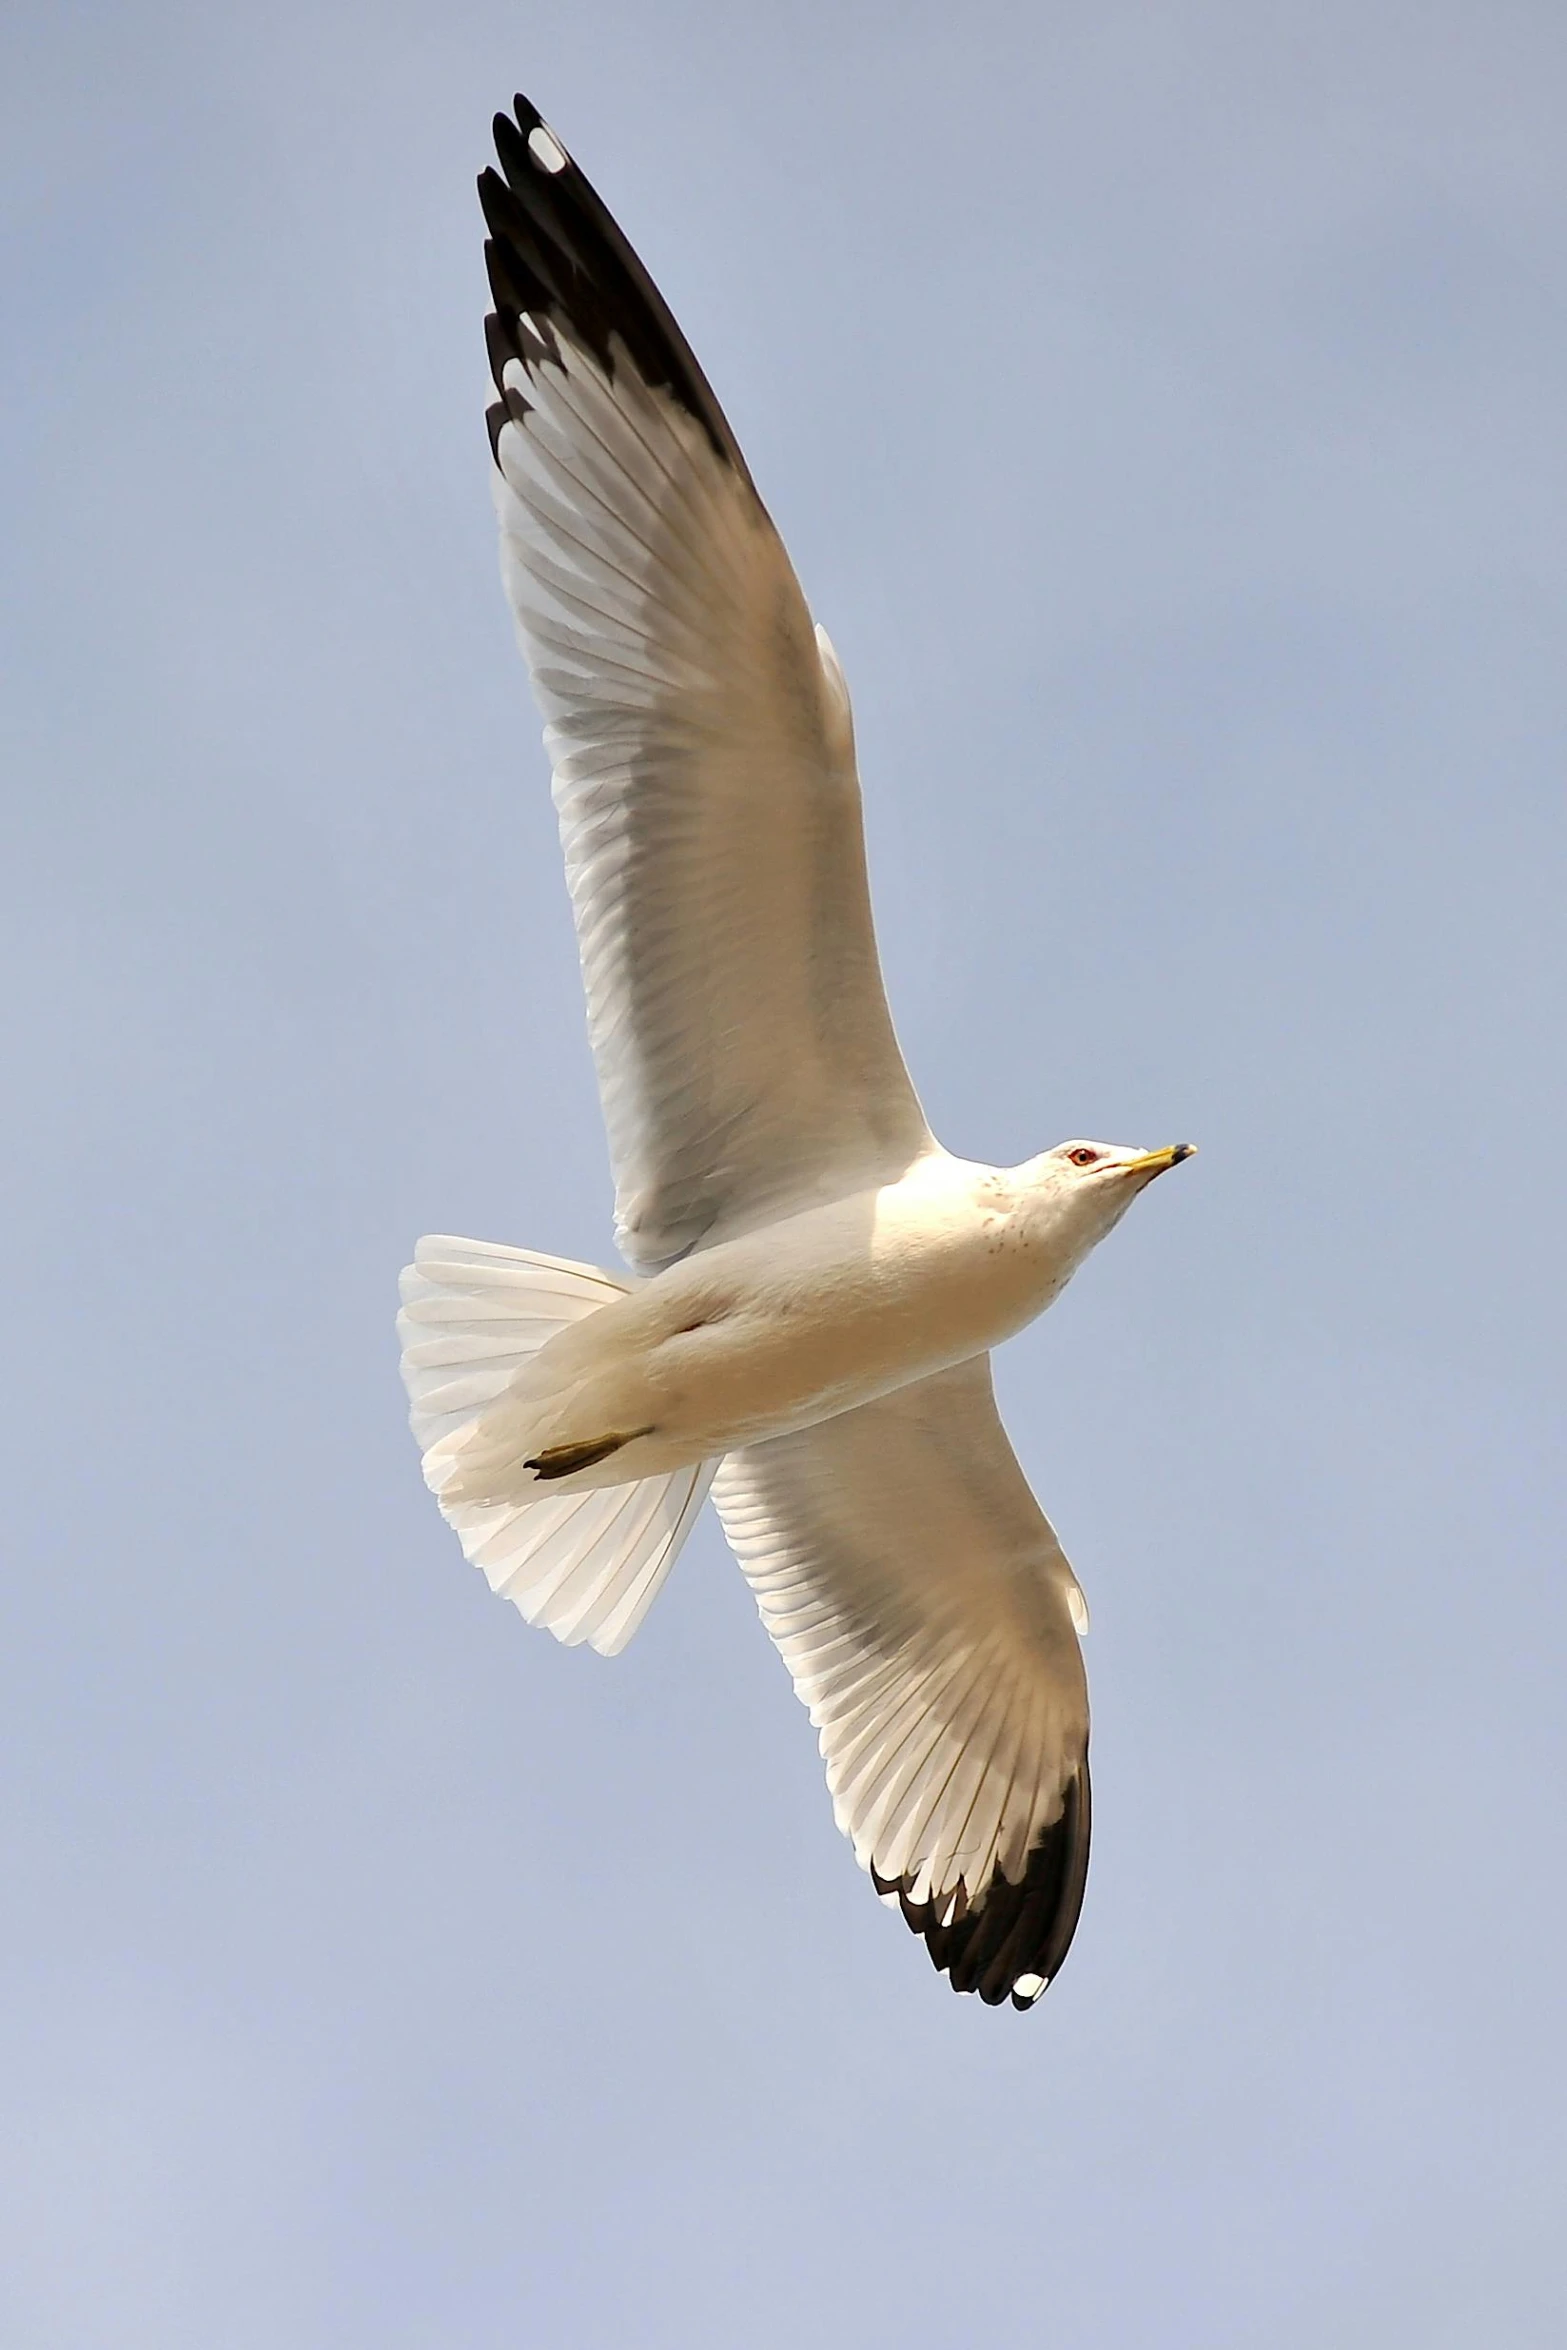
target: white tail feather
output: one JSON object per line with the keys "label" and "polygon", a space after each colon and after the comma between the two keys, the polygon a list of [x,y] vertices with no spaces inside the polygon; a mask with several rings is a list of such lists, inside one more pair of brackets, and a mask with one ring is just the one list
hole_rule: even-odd
{"label": "white tail feather", "polygon": [[[542,1625],[567,1645],[586,1641],[602,1654],[618,1653],[630,1640],[667,1575],[705,1496],[717,1463],[704,1463],[635,1483],[514,1503],[440,1502],[467,1558],[482,1569],[492,1589],[510,1598],[529,1622]],[[402,1278],[398,1327],[412,1428],[424,1455],[496,1401],[527,1362],[560,1330],[627,1292],[629,1283],[598,1269],[534,1252],[446,1236],[422,1238]]]}

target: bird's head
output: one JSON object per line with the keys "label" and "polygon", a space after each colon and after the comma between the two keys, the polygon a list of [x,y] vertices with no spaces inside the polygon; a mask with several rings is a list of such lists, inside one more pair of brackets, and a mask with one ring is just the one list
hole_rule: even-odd
{"label": "bird's head", "polygon": [[1132,1200],[1158,1176],[1194,1154],[1196,1146],[1185,1142],[1154,1150],[1083,1140],[1064,1141],[1027,1164],[1033,1214],[1074,1266],[1114,1227]]}

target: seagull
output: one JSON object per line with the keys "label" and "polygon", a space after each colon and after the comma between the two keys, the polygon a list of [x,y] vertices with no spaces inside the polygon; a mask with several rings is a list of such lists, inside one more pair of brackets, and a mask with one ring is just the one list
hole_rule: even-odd
{"label": "seagull", "polygon": [[954,1990],[1027,2010],[1062,1966],[1082,1908],[1091,1830],[1082,1590],[1014,1455],[994,1403],[990,1350],[1041,1314],[1143,1189],[1193,1152],[1067,1140],[1012,1168],[956,1158],[934,1139],[904,1064],[885,1001],[871,917],[849,694],[721,407],[665,302],[604,204],[538,111],[521,97],[493,126],[498,163],[479,177],[489,279],[490,438],[504,585],[542,711],[629,1277],[517,1247],[426,1236],[402,1277],[401,1362],[425,1479],[470,1562],[535,1625],[609,1655],[625,1647],[660,1589],[708,1493],[819,1738],[836,1819],[882,1899],[898,1909]]}

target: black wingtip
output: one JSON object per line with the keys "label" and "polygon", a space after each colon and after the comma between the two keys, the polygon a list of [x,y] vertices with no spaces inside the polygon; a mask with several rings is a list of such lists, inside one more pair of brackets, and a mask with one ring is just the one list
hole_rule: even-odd
{"label": "black wingtip", "polygon": [[[953,1914],[943,1918],[933,1902],[913,1902],[910,1881],[885,1880],[871,1871],[878,1893],[896,1893],[907,1924],[924,1939],[933,1964],[957,1993],[977,1992],[983,2004],[1029,2010],[1059,1971],[1073,1940],[1083,1904],[1090,1848],[1091,1796],[1087,1754],[1068,1785],[1061,1814],[1035,1841],[1020,1883],[996,1876],[975,1908],[969,1909],[961,1891]],[[1038,1988],[1018,1989],[1037,1980]]]}
{"label": "black wingtip", "polygon": [[[588,352],[610,378],[628,362],[645,384],[668,394],[700,425],[717,456],[749,480],[743,457],[720,406],[663,298],[603,202],[535,106],[519,93],[512,116],[497,114],[493,130],[500,170],[488,166],[478,177],[478,194],[489,234],[486,256],[496,309],[506,329],[521,312]],[[498,340],[491,336],[491,361],[495,367]]]}

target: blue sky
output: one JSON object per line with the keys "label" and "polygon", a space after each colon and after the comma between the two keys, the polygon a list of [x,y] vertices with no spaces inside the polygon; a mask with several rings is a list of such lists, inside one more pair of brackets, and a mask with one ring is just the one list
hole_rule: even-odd
{"label": "blue sky", "polygon": [[[1543,4],[621,7],[20,6],[2,26],[4,1003],[8,1218],[5,1593],[0,2318],[17,2350],[689,2349],[921,2350],[988,2339],[1168,2350],[1547,2350],[1565,2327],[1560,1400],[1567,17]],[[623,219],[703,357],[853,686],[888,991],[932,1123],[958,1151],[1014,1160],[1072,1132],[1202,1144],[999,1367],[1008,1425],[1093,1602],[1096,1846],[1084,1924],[1062,1979],[1027,2020],[951,1998],[834,1836],[812,1736],[711,1524],[622,1660],[561,1651],[486,1594],[422,1492],[395,1373],[395,1273],[426,1228],[607,1257],[610,1195],[537,725],[498,589],[488,494],[477,172],[513,88],[535,96]]]}

